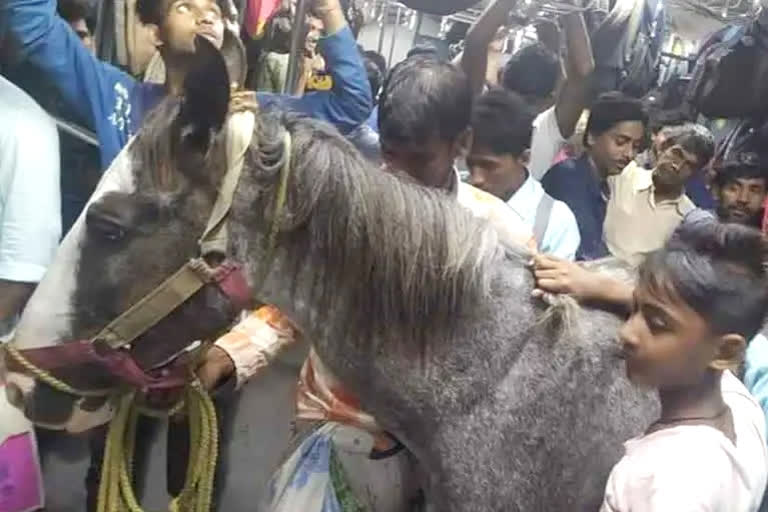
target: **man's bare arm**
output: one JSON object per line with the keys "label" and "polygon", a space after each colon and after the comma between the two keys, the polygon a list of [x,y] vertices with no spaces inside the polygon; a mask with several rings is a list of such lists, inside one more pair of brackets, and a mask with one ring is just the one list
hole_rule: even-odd
{"label": "man's bare arm", "polygon": [[489,47],[500,27],[503,26],[508,17],[508,13],[515,7],[517,0],[495,0],[483,13],[477,21],[470,29],[465,39],[465,46],[461,60],[461,66],[469,78],[472,89],[475,94],[481,93],[485,82],[488,64],[488,53]]}
{"label": "man's bare arm", "polygon": [[35,287],[34,283],[19,282],[4,280],[0,280],[0,324],[4,324],[11,320],[14,316],[21,312]]}
{"label": "man's bare arm", "polygon": [[590,79],[595,67],[591,44],[584,19],[581,13],[572,13],[564,15],[561,19],[564,29],[568,55],[565,63],[566,79],[557,99],[555,112],[561,135],[565,138],[569,138],[574,132],[576,126],[586,106],[588,97]]}
{"label": "man's bare arm", "polygon": [[533,262],[533,269],[537,285],[536,296],[544,292],[570,295],[580,302],[598,302],[621,306],[628,311],[632,309],[634,287],[630,284],[601,273],[588,270],[576,263],[560,259],[547,255],[537,255]]}

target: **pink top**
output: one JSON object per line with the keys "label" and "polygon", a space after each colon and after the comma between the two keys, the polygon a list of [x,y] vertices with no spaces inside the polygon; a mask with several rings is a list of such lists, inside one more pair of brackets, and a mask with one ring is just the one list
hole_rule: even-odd
{"label": "pink top", "polygon": [[765,489],[768,472],[768,455],[766,447],[765,418],[761,409],[738,379],[729,372],[724,372],[721,385],[724,398],[732,412],[736,437],[735,445],[718,429],[703,425],[683,425],[662,430],[630,440],[625,445],[625,455],[613,469],[608,480],[601,512],[752,512],[758,510]]}

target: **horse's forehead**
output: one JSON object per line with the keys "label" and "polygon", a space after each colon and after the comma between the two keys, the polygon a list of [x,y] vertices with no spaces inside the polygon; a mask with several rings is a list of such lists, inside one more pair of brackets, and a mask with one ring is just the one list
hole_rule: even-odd
{"label": "horse's forehead", "polygon": [[60,337],[71,330],[72,312],[72,298],[76,289],[78,265],[80,258],[80,252],[85,234],[85,211],[90,204],[109,192],[131,192],[135,190],[135,177],[130,148],[126,147],[116,158],[104,174],[85,208],[58,248],[55,258],[27,304],[16,330],[15,341],[20,348],[30,348],[51,345],[60,341]]}

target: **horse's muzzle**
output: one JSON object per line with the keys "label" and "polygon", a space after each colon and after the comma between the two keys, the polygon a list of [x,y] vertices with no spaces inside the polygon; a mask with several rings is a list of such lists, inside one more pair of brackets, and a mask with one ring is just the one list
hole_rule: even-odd
{"label": "horse's muzzle", "polygon": [[5,389],[6,397],[10,404],[20,409],[29,420],[39,426],[53,430],[65,430],[71,433],[79,433],[105,423],[111,418],[111,410],[106,399],[96,403],[90,404],[84,399],[58,391],[24,374],[13,372],[7,374]]}

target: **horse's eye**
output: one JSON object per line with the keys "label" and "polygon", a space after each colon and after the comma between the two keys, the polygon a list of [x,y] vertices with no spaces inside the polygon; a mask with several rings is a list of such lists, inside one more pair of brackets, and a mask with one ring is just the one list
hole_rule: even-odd
{"label": "horse's eye", "polygon": [[89,217],[87,220],[87,225],[88,229],[93,235],[110,242],[116,242],[122,240],[126,234],[125,228],[117,223],[111,220],[100,218],[95,218]]}

